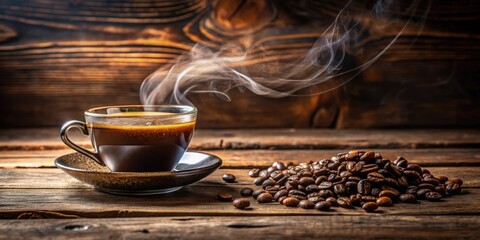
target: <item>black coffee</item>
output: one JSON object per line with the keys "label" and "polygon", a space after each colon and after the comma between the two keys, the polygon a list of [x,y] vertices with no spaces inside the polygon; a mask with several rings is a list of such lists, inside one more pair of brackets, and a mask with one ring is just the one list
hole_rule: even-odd
{"label": "black coffee", "polygon": [[180,124],[141,126],[115,126],[94,124],[93,126],[89,124],[89,129],[93,144],[96,149],[101,160],[114,172],[140,172],[169,171],[173,169],[181,158],[186,150],[193,134],[195,122],[189,122]]}

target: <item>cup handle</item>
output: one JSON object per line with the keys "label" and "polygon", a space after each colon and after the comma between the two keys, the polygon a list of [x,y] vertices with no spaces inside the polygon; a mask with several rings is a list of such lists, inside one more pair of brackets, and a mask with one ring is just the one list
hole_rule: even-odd
{"label": "cup handle", "polygon": [[105,164],[98,158],[97,154],[77,145],[77,144],[74,143],[68,138],[67,133],[71,128],[77,128],[81,130],[84,135],[88,135],[88,130],[86,125],[83,121],[72,120],[67,122],[62,126],[60,133],[60,136],[62,140],[66,145],[80,153],[92,159],[99,164],[103,166],[105,166]]}

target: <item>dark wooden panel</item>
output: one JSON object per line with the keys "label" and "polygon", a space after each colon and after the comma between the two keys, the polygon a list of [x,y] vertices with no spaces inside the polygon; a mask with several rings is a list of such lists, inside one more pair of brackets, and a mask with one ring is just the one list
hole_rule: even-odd
{"label": "dark wooden panel", "polygon": [[[81,112],[87,108],[102,105],[138,103],[138,89],[143,79],[160,66],[170,63],[178,56],[190,50],[196,42],[217,49],[224,43],[233,42],[252,50],[244,65],[256,67],[274,78],[276,73],[263,66],[272,62],[289,62],[302,57],[347,1],[321,0],[283,1],[220,1],[194,0],[143,2],[130,0],[114,1],[86,1],[64,2],[49,0],[35,0],[21,1],[8,0],[0,2],[0,99],[5,113],[0,118],[0,127],[23,126],[56,126],[68,119],[81,117]],[[340,127],[453,126],[478,126],[480,116],[477,110],[480,101],[478,91],[479,64],[478,3],[466,0],[452,1],[433,1],[427,20],[423,22],[420,15],[428,7],[422,4],[404,33],[386,54],[366,72],[342,88],[319,96],[273,99],[234,92],[232,103],[223,102],[212,96],[193,96],[192,100],[200,109],[199,127],[214,128],[239,127]],[[396,19],[379,29],[376,22],[369,18],[361,19],[361,28],[365,28],[347,57],[360,65],[386,46],[404,25],[408,18],[407,3],[402,3],[390,13]],[[365,15],[354,15],[372,7],[362,1],[356,1],[352,6],[354,17],[360,18]]]}
{"label": "dark wooden panel", "polygon": [[[1,238],[5,237],[11,239],[13,234],[19,238],[42,239],[47,236],[53,238],[84,239],[143,239],[147,238],[162,239],[179,239],[187,237],[191,239],[228,239],[232,238],[240,239],[246,236],[250,239],[282,239],[286,238],[297,239],[435,239],[476,239],[480,233],[480,224],[477,216],[384,216],[373,214],[362,216],[300,216],[255,218],[251,217],[176,217],[97,219],[68,219],[15,220],[4,220],[0,226]],[[377,226],[380,222],[382,227]]]}

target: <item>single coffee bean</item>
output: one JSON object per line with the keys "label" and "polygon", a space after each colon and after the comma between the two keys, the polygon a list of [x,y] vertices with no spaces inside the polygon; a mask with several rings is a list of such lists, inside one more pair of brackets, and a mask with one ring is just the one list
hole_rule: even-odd
{"label": "single coffee bean", "polygon": [[284,190],[281,190],[277,192],[274,196],[274,200],[278,201],[279,198],[283,196],[288,196],[288,192],[285,188]]}
{"label": "single coffee bean", "polygon": [[290,195],[296,195],[307,196],[307,195],[306,193],[299,190],[291,190],[287,193]]}
{"label": "single coffee bean", "polygon": [[283,185],[288,181],[288,178],[289,177],[285,176],[276,182],[278,183],[276,184]]}
{"label": "single coffee bean", "polygon": [[449,178],[448,183],[459,184],[460,186],[463,185],[463,180],[462,180],[458,178],[453,178],[451,179],[450,180]]}
{"label": "single coffee bean", "polygon": [[396,164],[394,161],[394,165],[395,164],[399,167],[406,168],[408,165],[408,161],[404,159],[403,160],[399,160]]}
{"label": "single coffee bean", "polygon": [[324,198],[333,197],[334,195],[333,191],[329,190],[320,190],[319,192],[319,196]]}
{"label": "single coffee bean", "polygon": [[385,183],[389,186],[395,188],[400,188],[400,186],[398,182],[393,178],[388,177],[386,178],[385,179]]}
{"label": "single coffee bean", "polygon": [[234,175],[230,174],[224,174],[222,177],[223,180],[228,183],[234,183],[236,179],[236,177]]}
{"label": "single coffee bean", "polygon": [[341,184],[337,184],[332,188],[334,188],[334,192],[339,196],[348,196],[350,193],[345,185]]}
{"label": "single coffee bean", "polygon": [[269,186],[274,186],[276,183],[277,182],[271,179],[266,179],[262,184],[262,186],[264,189]]}
{"label": "single coffee bean", "polygon": [[332,207],[333,206],[338,206],[337,199],[333,197],[327,197],[325,201],[330,203]]}
{"label": "single coffee bean", "polygon": [[376,202],[379,206],[392,206],[393,204],[393,202],[391,198],[384,196],[383,197],[379,197]]}
{"label": "single coffee bean", "polygon": [[286,166],[281,162],[275,162],[271,165],[273,166],[279,170],[285,170],[286,168]]}
{"label": "single coffee bean", "polygon": [[350,200],[352,205],[359,206],[360,206],[360,204],[362,200],[362,195],[360,194],[354,194],[350,195]]}
{"label": "single coffee bean", "polygon": [[451,183],[447,185],[446,184],[446,189],[447,193],[452,194],[457,194],[461,192],[461,188],[462,189],[460,184],[456,183]]}
{"label": "single coffee bean", "polygon": [[418,187],[416,186],[408,186],[406,190],[406,193],[416,195],[417,191],[418,191]]}
{"label": "single coffee bean", "polygon": [[339,197],[337,200],[338,207],[339,206],[345,208],[353,208],[353,206],[350,199],[345,197]]}
{"label": "single coffee bean", "polygon": [[278,182],[278,181],[284,177],[286,176],[282,173],[279,173],[274,176],[271,176],[273,180]]}
{"label": "single coffee bean", "polygon": [[372,151],[368,151],[364,153],[360,158],[360,160],[365,162],[368,163],[374,160],[375,158],[375,153]]}
{"label": "single coffee bean", "polygon": [[378,207],[377,203],[373,202],[367,202],[363,204],[362,207],[366,212],[372,212],[379,208]]}
{"label": "single coffee bean", "polygon": [[306,209],[313,209],[315,205],[316,204],[308,200],[302,200],[300,201],[298,206],[301,208]]}
{"label": "single coffee bean", "polygon": [[440,184],[434,188],[434,192],[435,191],[439,193],[443,196],[444,195],[446,195],[446,188],[444,184]]}
{"label": "single coffee bean", "polygon": [[416,203],[417,201],[417,199],[415,195],[407,193],[403,194],[402,193],[399,197],[400,201],[406,203]]}
{"label": "single coffee bean", "polygon": [[321,197],[317,196],[313,197],[308,197],[308,200],[314,203],[316,203],[321,201],[325,201],[325,199]]}
{"label": "single coffee bean", "polygon": [[266,170],[261,170],[259,173],[259,177],[269,177],[270,175],[270,173]]}
{"label": "single coffee bean", "polygon": [[292,197],[289,197],[285,198],[282,202],[283,205],[287,207],[297,207],[300,202],[301,201],[297,199]]}
{"label": "single coffee bean", "polygon": [[315,180],[313,178],[309,177],[302,177],[301,179],[300,177],[299,183],[305,187],[307,186],[315,183]]}
{"label": "single coffee bean", "polygon": [[258,177],[254,179],[253,183],[258,186],[262,185],[263,182],[269,178],[267,177],[263,176],[265,177]]}
{"label": "single coffee bean", "polygon": [[326,201],[320,201],[315,204],[314,208],[321,211],[328,211],[331,207],[331,203]]}
{"label": "single coffee bean", "polygon": [[367,179],[369,182],[379,184],[384,182],[385,181],[385,177],[381,174],[377,172],[372,172],[367,175]]}
{"label": "single coffee bean", "polygon": [[373,196],[362,196],[361,199],[363,202],[376,202],[377,198]]}
{"label": "single coffee bean", "polygon": [[434,185],[427,183],[422,183],[418,185],[418,188],[421,189],[428,189],[432,190],[436,187]]}
{"label": "single coffee bean", "polygon": [[277,170],[279,170],[275,167],[272,166],[268,168],[267,171],[269,173],[271,173]]}
{"label": "single coffee bean", "polygon": [[255,190],[252,194],[252,196],[255,200],[261,193],[266,193],[266,191],[262,189],[257,189],[259,190]]}
{"label": "single coffee bean", "polygon": [[225,202],[232,201],[233,196],[231,194],[225,193],[221,193],[217,195],[217,199],[221,201],[227,201]]}
{"label": "single coffee bean", "polygon": [[306,188],[302,185],[298,185],[297,187],[299,192],[300,191],[306,193],[307,193],[307,192]]}
{"label": "single coffee bean", "polygon": [[269,193],[262,193],[258,195],[256,199],[258,202],[259,203],[268,203],[273,201],[273,196]]}
{"label": "single coffee bean", "polygon": [[448,177],[444,176],[439,176],[438,178],[439,182],[443,184],[448,181]]}
{"label": "single coffee bean", "polygon": [[252,188],[242,188],[240,191],[240,195],[243,196],[252,196],[252,195],[254,191]]}
{"label": "single coffee bean", "polygon": [[372,188],[371,193],[372,196],[377,197],[378,197],[380,193],[382,190],[379,188]]}
{"label": "single coffee bean", "polygon": [[419,189],[416,194],[417,199],[423,199],[427,198],[425,196],[427,192],[431,192],[431,190],[429,189]]}
{"label": "single coffee bean", "polygon": [[244,209],[250,206],[250,200],[247,198],[238,198],[233,201],[233,206],[236,208],[240,209]]}
{"label": "single coffee bean", "polygon": [[250,177],[255,178],[259,176],[260,170],[261,169],[255,168],[254,168],[250,170],[248,174]]}
{"label": "single coffee bean", "polygon": [[363,174],[366,174],[377,171],[379,168],[377,164],[368,164],[363,166],[361,171],[359,171]]}
{"label": "single coffee bean", "polygon": [[379,197],[384,197],[384,196],[388,197],[393,200],[397,199],[398,198],[400,194],[397,192],[390,190],[384,190],[379,193]]}
{"label": "single coffee bean", "polygon": [[370,195],[372,187],[369,181],[365,179],[363,179],[359,181],[357,185],[357,192],[363,195]]}
{"label": "single coffee bean", "polygon": [[295,198],[299,200],[306,200],[307,198],[308,197],[301,195],[293,194],[288,196],[291,197]]}
{"label": "single coffee bean", "polygon": [[440,201],[442,197],[442,195],[441,194],[437,192],[431,191],[432,192],[427,192],[425,195],[426,199],[433,202]]}
{"label": "single coffee bean", "polygon": [[306,191],[310,193],[315,192],[319,192],[320,190],[320,189],[317,185],[313,184],[310,184],[312,185],[308,185],[306,188]]}
{"label": "single coffee bean", "polygon": [[413,170],[419,173],[423,173],[422,170],[422,168],[417,164],[408,164],[406,168],[406,169]]}

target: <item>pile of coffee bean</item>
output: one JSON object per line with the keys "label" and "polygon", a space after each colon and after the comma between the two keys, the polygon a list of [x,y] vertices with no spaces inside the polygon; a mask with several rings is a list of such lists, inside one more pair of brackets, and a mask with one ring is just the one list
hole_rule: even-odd
{"label": "pile of coffee bean", "polygon": [[[421,167],[417,164],[409,164],[405,158],[399,157],[394,161],[384,158],[379,154],[372,151],[361,151],[357,150],[346,153],[340,153],[333,157],[315,162],[302,163],[298,165],[276,162],[266,169],[252,169],[249,173],[250,177],[255,178],[253,183],[263,188],[254,191],[250,188],[243,188],[240,193],[243,197],[251,196],[260,203],[265,203],[276,201],[287,207],[298,207],[306,209],[328,210],[333,206],[339,206],[345,208],[352,208],[359,205],[367,212],[375,211],[379,206],[392,206],[395,202],[416,203],[418,199],[433,201],[438,201],[448,195],[461,193],[463,181],[459,179],[450,179],[445,176],[434,177],[428,170]],[[234,205],[244,207],[246,199],[242,198],[243,205]]]}

